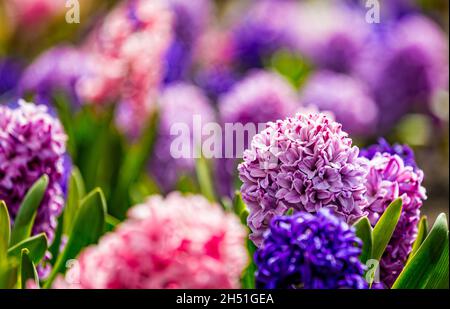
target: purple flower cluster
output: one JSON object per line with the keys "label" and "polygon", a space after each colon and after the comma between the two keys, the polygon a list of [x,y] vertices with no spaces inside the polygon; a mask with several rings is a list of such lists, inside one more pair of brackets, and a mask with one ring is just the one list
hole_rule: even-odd
{"label": "purple flower cluster", "polygon": [[20,78],[22,71],[22,66],[19,61],[11,58],[0,58],[0,96],[6,93],[15,89]]}
{"label": "purple flower cluster", "polygon": [[271,221],[270,229],[265,235],[263,245],[255,254],[255,262],[257,266],[256,283],[258,288],[319,289],[335,289],[344,288],[363,289],[367,288],[367,283],[363,276],[365,268],[358,258],[361,252],[362,241],[356,237],[354,229],[350,227],[331,213],[329,209],[321,209],[314,215],[306,212],[302,212],[289,216],[277,216]]}
{"label": "purple flower cluster", "polygon": [[418,168],[415,160],[415,156],[413,151],[408,145],[404,144],[398,144],[398,143],[391,145],[383,138],[379,138],[377,144],[374,144],[360,150],[360,156],[368,158],[370,160],[378,153],[387,153],[393,155],[398,155],[403,161],[406,166],[411,166],[415,170],[419,169]]}
{"label": "purple flower cluster", "polygon": [[367,209],[369,213],[368,217],[372,225],[374,226],[389,204],[397,198],[401,196],[403,203],[403,208],[399,221],[385,252],[380,262],[380,270],[381,280],[386,286],[390,287],[398,276],[403,268],[408,257],[417,234],[417,227],[420,217],[420,208],[426,198],[425,189],[422,185],[423,177],[423,172],[419,169],[414,170],[412,166],[405,166],[402,158],[395,154],[383,153],[376,153],[369,163],[369,172],[367,176],[367,194],[368,205]]}
{"label": "purple flower cluster", "polygon": [[67,138],[59,121],[52,117],[45,106],[39,106],[21,101],[16,109],[0,105],[0,200],[5,200],[13,221],[17,213],[20,205],[26,193],[30,188],[42,175],[47,174],[49,178],[49,184],[43,200],[38,210],[33,229],[33,234],[44,232],[52,242],[57,222],[57,218],[64,206],[64,194],[63,190],[64,172],[64,158],[66,151],[66,142]]}
{"label": "purple flower cluster", "polygon": [[252,232],[250,236],[256,245],[261,245],[262,235],[267,228],[273,216],[284,214],[290,208],[299,211],[316,212],[323,207],[332,208],[338,216],[342,217],[345,221],[351,223],[364,215],[363,210],[366,204],[364,180],[367,174],[366,159],[358,157],[359,150],[356,146],[352,146],[352,141],[342,129],[340,124],[331,120],[324,114],[310,113],[312,114],[301,114],[274,122],[268,122],[267,128],[253,138],[250,149],[244,151],[244,162],[238,166],[239,176],[243,183],[241,187],[242,196],[250,212],[247,222]]}
{"label": "purple flower cluster", "polygon": [[373,101],[365,84],[359,80],[345,74],[335,73],[331,71],[319,71],[312,76],[302,90],[302,95],[301,100],[304,105],[312,105],[317,107],[322,111],[331,111],[338,122],[342,123],[344,129],[351,134],[362,136],[366,136],[373,133],[376,126],[378,115],[378,109],[376,103]]}
{"label": "purple flower cluster", "polygon": [[194,140],[193,129],[193,116],[200,117],[202,125],[215,120],[214,111],[210,105],[208,99],[199,88],[190,84],[178,82],[167,86],[162,92],[158,101],[160,105],[160,118],[159,123],[158,136],[150,162],[150,170],[163,191],[167,192],[173,189],[180,177],[192,173],[195,166],[195,162],[191,154],[186,154],[185,157],[175,158],[171,152],[171,147],[175,139],[181,143],[180,135],[173,135],[172,128],[173,125],[181,125],[186,126],[190,130],[188,135],[181,134],[181,138],[186,138],[182,142],[190,146],[188,150],[192,153],[195,147],[199,146],[200,141]]}
{"label": "purple flower cluster", "polygon": [[255,1],[246,12],[241,21],[233,30],[233,36],[234,56],[237,63],[242,69],[257,68],[263,67],[264,61],[279,49],[284,49],[295,50],[297,46],[296,23],[296,13],[298,9],[298,4],[294,1],[263,0],[261,1]]}

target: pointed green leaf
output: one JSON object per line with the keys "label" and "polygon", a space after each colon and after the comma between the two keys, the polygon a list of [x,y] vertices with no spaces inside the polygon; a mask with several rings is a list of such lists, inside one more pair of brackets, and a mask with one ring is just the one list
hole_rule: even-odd
{"label": "pointed green leaf", "polygon": [[19,288],[25,289],[26,287],[27,281],[31,279],[35,282],[36,286],[39,286],[39,281],[37,272],[35,267],[33,263],[30,258],[28,249],[25,248],[21,250],[21,258],[20,273]]}
{"label": "pointed green leaf", "polygon": [[118,224],[120,224],[120,220],[108,214],[107,214],[105,218],[105,232],[113,231]]}
{"label": "pointed green leaf", "polygon": [[37,210],[43,198],[48,185],[49,179],[47,175],[43,175],[42,177],[38,179],[28,191],[23,200],[21,204],[18,212],[16,216],[12,230],[11,235],[10,245],[12,246],[16,244],[30,236]]}
{"label": "pointed green leaf", "polygon": [[105,226],[106,208],[106,201],[100,188],[95,189],[84,198],[81,203],[80,208],[76,216],[70,236],[64,250],[60,255],[57,260],[50,275],[45,284],[44,287],[50,287],[57,274],[64,271],[64,267],[67,260],[75,258],[83,248],[92,244],[96,243],[104,231]]}
{"label": "pointed green leaf", "polygon": [[72,170],[71,175],[69,180],[69,184],[67,196],[67,200],[63,215],[63,234],[69,236],[69,234],[72,229],[73,223],[81,201],[85,194],[84,183],[82,177],[78,168],[74,167]]}
{"label": "pointed green leaf", "polygon": [[29,258],[34,262],[32,263],[38,264],[43,258],[48,247],[47,239],[46,234],[42,233],[28,238],[15,245],[8,250],[8,256],[20,258],[23,249],[27,249],[29,253],[28,252]]}
{"label": "pointed green leaf", "polygon": [[379,219],[373,230],[373,241],[372,258],[379,261],[381,258],[391,238],[400,217],[402,209],[402,202],[401,198],[397,198],[388,206],[383,214]]}
{"label": "pointed green leaf", "polygon": [[247,251],[249,255],[249,264],[243,272],[241,279],[241,284],[243,289],[254,289],[255,287],[255,275],[257,268],[255,263],[254,262],[254,255],[257,248],[256,247],[251,240],[247,238],[246,242],[247,246]]}
{"label": "pointed green leaf", "polygon": [[202,156],[202,157],[196,160],[196,173],[202,195],[212,202],[216,201],[213,184],[212,176],[208,160]]}
{"label": "pointed green leaf", "polygon": [[233,201],[233,206],[235,214],[240,217],[240,216],[245,209],[246,211],[246,206],[242,198],[242,196],[240,192],[236,190],[235,195]]}
{"label": "pointed green leaf", "polygon": [[422,217],[419,222],[418,227],[418,231],[416,239],[413,245],[412,250],[409,256],[407,263],[409,263],[409,262],[416,253],[425,239],[427,235],[428,231],[428,225],[426,216],[422,216]]}
{"label": "pointed green leaf", "polygon": [[12,289],[16,286],[19,266],[15,260],[11,261],[8,261],[5,266],[0,267],[0,289]]}
{"label": "pointed green leaf", "polygon": [[441,213],[437,218],[430,232],[416,253],[405,267],[393,285],[392,289],[410,289],[433,288],[448,285],[448,227],[445,214]]}
{"label": "pointed green leaf", "polygon": [[364,265],[368,260],[372,255],[373,237],[373,233],[372,228],[369,221],[367,217],[363,217],[354,224],[354,225],[356,232],[356,236],[363,242],[362,251],[360,256],[360,260]]}
{"label": "pointed green leaf", "polygon": [[0,261],[6,256],[6,252],[9,246],[10,236],[10,219],[8,210],[4,201],[0,201]]}

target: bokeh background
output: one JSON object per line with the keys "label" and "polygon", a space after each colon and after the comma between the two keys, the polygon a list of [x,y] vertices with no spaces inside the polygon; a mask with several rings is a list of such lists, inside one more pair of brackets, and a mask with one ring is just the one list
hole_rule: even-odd
{"label": "bokeh background", "polygon": [[[194,159],[171,159],[170,152],[170,125],[177,122],[191,123],[193,114],[201,114],[204,121],[255,123],[279,119],[303,109],[316,109],[333,113],[358,146],[365,147],[383,137],[392,143],[408,144],[414,149],[418,164],[424,171],[428,198],[422,209],[432,223],[439,212],[448,212],[449,188],[449,121],[448,62],[449,4],[447,0],[318,1],[274,0],[151,0],[143,1],[79,0],[80,23],[68,23],[66,17],[74,17],[63,0],[0,0],[0,104],[11,104],[22,97],[37,104],[47,104],[61,120],[70,138],[68,148],[74,164],[79,167],[89,189],[98,186],[103,188],[111,206],[110,213],[120,219],[129,206],[151,193],[176,190],[198,192],[202,186]],[[208,163],[214,182],[209,191],[226,204],[239,186],[235,173],[236,160],[213,160]],[[380,23],[372,23],[367,3],[379,3]],[[131,184],[123,190],[124,170],[134,170]],[[160,116],[157,125],[151,121],[156,110]],[[152,148],[144,149],[150,139],[155,141]]]}

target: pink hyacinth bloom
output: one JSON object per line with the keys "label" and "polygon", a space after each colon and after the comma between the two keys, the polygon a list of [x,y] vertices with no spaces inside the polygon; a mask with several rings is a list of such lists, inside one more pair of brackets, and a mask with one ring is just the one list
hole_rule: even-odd
{"label": "pink hyacinth bloom", "polygon": [[417,226],[420,219],[420,208],[426,198],[425,189],[422,185],[423,177],[423,172],[419,169],[414,170],[412,166],[405,166],[403,160],[397,155],[393,155],[386,153],[378,153],[370,160],[369,167],[369,172],[367,176],[367,192],[369,219],[373,227],[392,201],[399,197],[403,200],[403,209],[397,226],[383,256],[380,262],[380,269],[381,281],[389,287],[391,286],[402,270],[411,251],[413,243],[416,238],[417,232]]}
{"label": "pink hyacinth bloom", "polygon": [[251,148],[244,151],[244,162],[238,166],[239,176],[243,183],[241,190],[242,196],[250,212],[247,221],[252,232],[251,239],[259,246],[273,216],[282,215],[289,209],[314,213],[323,207],[332,208],[338,216],[351,224],[364,215],[364,208],[366,204],[364,181],[367,173],[365,158],[358,158],[359,149],[352,145],[352,141],[341,128],[341,124],[333,121],[324,114],[310,113],[312,114],[301,114],[274,122],[269,122],[266,129],[253,137]]}
{"label": "pink hyacinth bloom", "polygon": [[6,2],[6,7],[13,21],[18,24],[29,27],[35,26],[49,21],[53,17],[58,14],[63,12],[65,9],[65,1],[59,0],[10,0]]}
{"label": "pink hyacinth bloom", "polygon": [[83,78],[77,83],[78,94],[88,102],[101,103],[119,101],[117,120],[119,127],[131,135],[138,134],[145,124],[154,108],[156,94],[164,73],[164,56],[171,41],[172,27],[172,14],[167,3],[161,0],[146,1],[142,0],[126,1],[111,12],[94,32],[86,44],[84,49],[91,58],[87,61],[90,68]]}
{"label": "pink hyacinth bloom", "polygon": [[53,286],[57,288],[121,289],[126,288],[138,289],[159,288],[239,288],[239,277],[248,260],[245,244],[246,231],[235,216],[231,214],[225,214],[219,206],[211,203],[201,196],[184,196],[175,192],[164,198],[160,196],[152,196],[144,203],[136,206],[129,211],[129,219],[120,225],[115,232],[109,233],[101,239],[98,245],[89,247],[82,252],[75,266],[64,281],[61,277]]}

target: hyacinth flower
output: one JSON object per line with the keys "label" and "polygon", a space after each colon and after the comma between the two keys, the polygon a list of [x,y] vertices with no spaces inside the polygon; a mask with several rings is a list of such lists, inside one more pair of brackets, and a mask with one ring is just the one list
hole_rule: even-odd
{"label": "hyacinth flower", "polygon": [[[53,288],[119,289],[184,288],[196,289],[219,288],[229,289],[239,287],[239,277],[248,260],[245,244],[246,233],[244,228],[233,214],[223,212],[219,205],[208,202],[204,197],[195,195],[187,196],[174,192],[164,198],[160,196],[151,196],[145,202],[130,209],[128,219],[118,226],[116,230],[102,237],[97,245],[89,247],[82,252],[78,259],[78,267],[74,269],[75,273],[68,272],[65,280],[61,278],[54,282]],[[77,279],[71,283],[71,278]]]}
{"label": "hyacinth flower", "polygon": [[[158,100],[159,108],[159,119],[158,136],[150,162],[150,172],[155,178],[161,189],[166,192],[173,190],[181,176],[192,175],[195,168],[195,160],[192,154],[195,149],[192,148],[201,146],[201,141],[194,141],[194,117],[200,120],[202,125],[215,121],[215,115],[207,97],[203,93],[201,89],[191,84],[178,82],[170,85],[165,88],[160,95]],[[172,134],[172,126],[181,124],[186,126],[190,129],[189,134],[184,141],[190,148],[191,153],[181,158],[175,158],[171,151],[171,147],[175,140],[180,143],[180,136]]]}
{"label": "hyacinth flower", "polygon": [[137,136],[155,108],[155,99],[164,74],[164,56],[170,43],[172,35],[172,14],[166,2],[161,0],[148,1],[142,0],[129,0],[119,4],[116,8],[111,11],[93,32],[84,45],[83,50],[88,56],[86,63],[88,70],[77,83],[77,93],[85,101],[97,104],[101,104],[118,101],[117,124],[123,131],[131,136]]}
{"label": "hyacinth flower", "polygon": [[322,111],[331,111],[334,115],[336,120],[342,124],[344,129],[352,135],[367,136],[374,133],[378,118],[378,107],[372,98],[365,84],[359,80],[345,74],[337,73],[330,71],[318,71],[311,76],[302,90],[301,96],[301,100],[304,105],[314,105]]}
{"label": "hyacinth flower", "polygon": [[48,104],[52,101],[52,96],[57,92],[61,91],[68,97],[73,105],[77,106],[81,103],[76,88],[78,80],[87,72],[86,55],[80,50],[68,45],[62,45],[53,48],[44,52],[30,65],[26,69],[23,74],[19,84],[19,89],[22,94],[30,93],[34,93],[36,103]]}
{"label": "hyacinth flower", "polygon": [[6,1],[6,9],[8,14],[11,18],[13,23],[22,26],[28,26],[35,27],[49,22],[49,20],[59,14],[62,14],[65,10],[65,2],[61,1],[49,0],[15,0],[13,1]]}
{"label": "hyacinth flower", "polygon": [[447,88],[448,78],[448,42],[444,32],[432,21],[424,16],[416,15],[408,15],[398,20],[388,23],[380,30],[374,32],[372,40],[367,46],[367,50],[358,65],[356,71],[359,76],[367,82],[380,109],[388,112],[380,114],[379,125],[380,130],[388,130],[403,116],[415,108],[423,111],[427,111],[434,95],[440,90]]}
{"label": "hyacinth flower", "polygon": [[202,35],[208,25],[212,10],[211,4],[209,0],[194,0],[190,1],[178,0],[168,0],[169,4],[174,16],[173,35],[173,39],[167,51],[165,58],[165,72],[164,83],[168,84],[174,82],[185,79],[193,63],[193,55],[196,50],[197,41]]}
{"label": "hyacinth flower", "polygon": [[369,146],[360,150],[360,156],[368,158],[370,161],[378,153],[387,153],[393,155],[398,155],[403,161],[406,166],[411,166],[415,170],[419,169],[418,168],[415,158],[414,152],[408,145],[404,144],[398,144],[398,143],[391,145],[383,138],[379,138],[377,143]]}
{"label": "hyacinth flower", "polygon": [[49,181],[47,190],[37,213],[32,234],[45,233],[51,243],[57,223],[57,218],[64,207],[64,181],[67,180],[65,168],[66,143],[67,137],[59,121],[50,115],[46,107],[20,101],[16,109],[0,105],[0,199],[5,201],[13,220],[28,189],[44,174],[48,175]]}
{"label": "hyacinth flower", "polygon": [[3,95],[11,96],[11,91],[13,96],[16,91],[17,85],[22,73],[23,69],[21,64],[18,60],[10,58],[0,58],[0,100]]}
{"label": "hyacinth flower", "polygon": [[353,71],[358,60],[361,56],[370,33],[370,29],[368,23],[364,20],[365,15],[358,10],[349,9],[349,7],[337,1],[333,1],[333,3],[311,2],[303,2],[299,11],[296,28],[298,28],[298,47],[301,53],[304,55],[318,67],[344,73],[349,73]]}
{"label": "hyacinth flower", "polygon": [[[253,70],[246,77],[234,85],[229,92],[226,93],[219,98],[218,106],[222,124],[241,124],[245,125],[249,124],[257,126],[261,124],[278,119],[283,118],[295,112],[299,106],[297,94],[291,85],[283,78],[275,73],[259,70]],[[217,161],[218,184],[218,188],[221,194],[225,196],[230,196],[234,193],[231,186],[233,181],[232,178],[236,170],[235,160],[229,159],[221,159]],[[233,157],[241,157],[243,153],[238,153],[240,150],[236,148],[240,142],[233,136],[233,141],[227,141],[228,145],[233,145]],[[249,145],[245,139],[243,145],[246,149]]]}
{"label": "hyacinth flower", "polygon": [[305,211],[313,213],[324,207],[333,209],[336,215],[351,224],[364,215],[367,202],[365,195],[366,189],[364,182],[368,171],[365,159],[358,157],[359,150],[356,146],[352,146],[352,141],[339,123],[332,120],[324,114],[316,113],[298,115],[274,122],[269,122],[264,130],[253,137],[250,148],[244,151],[244,160],[238,167],[239,177],[243,183],[240,190],[244,201],[250,210],[247,222],[252,232],[250,238],[257,246],[261,245],[263,234],[268,228],[271,220],[274,216],[282,215],[291,208],[295,211]]}
{"label": "hyacinth flower", "polygon": [[[263,0],[261,1],[254,1],[245,13],[240,22],[232,29],[232,44],[234,52],[234,62],[242,69],[261,68],[270,57],[279,49],[284,49],[296,51],[298,47],[297,19],[298,7],[298,3],[294,1]],[[243,9],[240,6],[236,9]]]}
{"label": "hyacinth flower", "polygon": [[367,283],[363,276],[366,267],[359,260],[362,243],[355,235],[355,230],[331,213],[329,209],[320,209],[315,215],[305,212],[300,212],[290,216],[277,216],[272,219],[269,229],[265,234],[262,246],[258,249],[255,255],[255,262],[257,266],[256,281],[257,288],[274,289],[363,289],[367,288]]}
{"label": "hyacinth flower", "polygon": [[423,203],[426,198],[425,189],[422,185],[423,177],[423,170],[406,165],[401,157],[396,154],[382,153],[377,152],[369,162],[369,171],[366,182],[368,206],[367,207],[369,221],[374,226],[391,202],[400,197],[403,202],[403,208],[398,223],[383,255],[380,262],[380,278],[382,283],[387,287],[391,287],[405,265],[417,235],[417,228],[420,217],[420,209]]}

